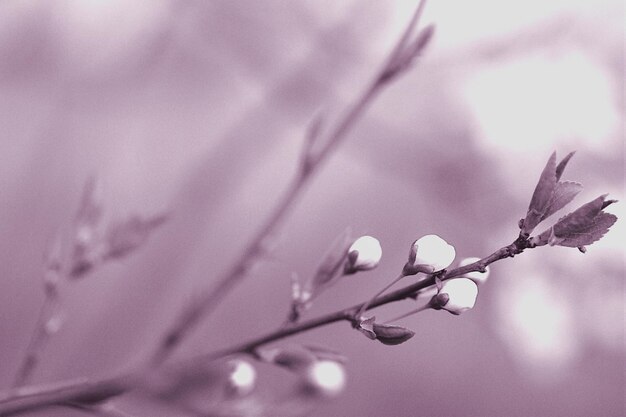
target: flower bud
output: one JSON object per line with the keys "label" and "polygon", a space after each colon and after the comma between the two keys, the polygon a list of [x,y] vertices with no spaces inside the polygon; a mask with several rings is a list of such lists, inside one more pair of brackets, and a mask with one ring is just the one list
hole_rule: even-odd
{"label": "flower bud", "polygon": [[[489,276],[490,272],[490,268],[486,267],[484,272],[470,272],[463,275],[463,276],[468,278],[475,282],[477,285],[481,285],[485,283]],[[480,258],[476,257],[470,257],[464,259],[460,261],[459,266],[465,266],[471,264],[480,260]]]}
{"label": "flower bud", "polygon": [[401,326],[384,324],[380,324],[374,323],[373,328],[377,340],[386,345],[398,345],[403,343],[411,338],[416,334],[412,331],[411,330]]}
{"label": "flower bud", "polygon": [[419,272],[432,273],[446,268],[451,264],[454,259],[456,254],[453,246],[449,244],[439,236],[430,234],[422,237],[413,243],[410,251],[409,258],[405,271],[415,273]]}
{"label": "flower bud", "polygon": [[468,278],[456,278],[444,281],[441,289],[438,294],[434,296],[431,302],[433,308],[438,309],[444,309],[453,314],[458,315],[474,307],[478,292],[478,288],[475,282]]}
{"label": "flower bud", "polygon": [[239,396],[247,395],[254,389],[256,381],[256,372],[254,367],[249,362],[239,359],[230,360],[228,364],[231,370],[228,377],[228,385],[230,393]]}
{"label": "flower bud", "polygon": [[316,395],[321,395],[327,397],[334,397],[341,393],[345,387],[346,383],[346,378],[345,371],[342,365],[335,361],[329,360],[318,360],[310,366],[305,374],[305,388],[308,393]]}
{"label": "flower bud", "polygon": [[379,263],[382,256],[382,249],[380,243],[376,238],[369,236],[362,236],[353,242],[348,251],[348,258],[345,267],[345,273],[353,273],[360,271],[370,270],[378,266]]}

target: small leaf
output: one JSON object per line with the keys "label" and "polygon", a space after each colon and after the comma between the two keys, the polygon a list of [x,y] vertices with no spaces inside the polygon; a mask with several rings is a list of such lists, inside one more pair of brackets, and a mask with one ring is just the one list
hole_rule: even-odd
{"label": "small leaf", "polygon": [[544,220],[570,203],[583,188],[581,184],[574,182],[565,181],[567,182],[558,182],[552,196],[548,204],[546,211],[541,217],[540,221]]}
{"label": "small leaf", "polygon": [[618,202],[618,200],[612,199],[610,200],[606,200],[602,205],[602,210],[609,206],[610,205]]}
{"label": "small leaf", "polygon": [[357,327],[357,330],[364,334],[367,337],[372,340],[376,340],[376,334],[373,328],[375,320],[375,317],[369,317],[371,318],[367,318],[360,321]]}
{"label": "small leaf", "polygon": [[308,350],[300,346],[291,346],[283,348],[279,348],[270,362],[293,371],[299,371],[306,368],[316,361],[316,357]]}
{"label": "small leaf", "polygon": [[120,258],[127,255],[144,244],[147,240],[150,234],[167,220],[167,215],[162,214],[149,218],[144,218],[137,215],[131,216],[124,220],[110,226],[107,233],[107,249],[105,254],[105,258]]}
{"label": "small leaf", "polygon": [[311,295],[311,299],[317,295],[326,287],[331,286],[340,271],[346,257],[348,249],[352,243],[352,241],[350,229],[346,228],[339,236],[337,236],[324,256],[320,265],[317,270],[316,274],[305,283],[303,291]]}
{"label": "small leaf", "polygon": [[603,208],[609,204],[614,200],[609,200],[605,201],[606,195],[603,195],[590,202],[585,204],[573,212],[563,217],[552,227],[532,239],[532,243],[537,246],[541,246],[547,244],[568,247],[582,247],[593,243],[601,238],[615,222],[617,219],[616,215],[602,212]]}
{"label": "small leaf", "polygon": [[573,212],[561,218],[554,226],[554,234],[559,237],[564,237],[583,229],[587,227],[600,212],[602,209],[606,195],[603,195],[580,207]]}
{"label": "small leaf", "polygon": [[556,176],[557,182],[561,177],[563,172],[569,161],[574,155],[577,151],[572,151],[561,160],[556,168]]}
{"label": "small leaf", "polygon": [[397,345],[403,343],[411,338],[416,334],[411,330],[401,326],[382,324],[373,324],[373,330],[376,335],[376,339],[382,343],[386,345]]}
{"label": "small leaf", "polygon": [[522,233],[530,234],[539,223],[547,211],[551,199],[555,190],[557,181],[556,168],[556,152],[553,152],[542,172],[538,182],[533,193],[526,217],[523,222]]}
{"label": "small leaf", "polygon": [[603,237],[608,231],[611,226],[616,222],[617,218],[615,215],[608,213],[600,213],[593,219],[587,227],[576,232],[573,232],[567,235],[567,237],[562,238],[558,245],[568,247],[575,247],[579,248],[593,243]]}

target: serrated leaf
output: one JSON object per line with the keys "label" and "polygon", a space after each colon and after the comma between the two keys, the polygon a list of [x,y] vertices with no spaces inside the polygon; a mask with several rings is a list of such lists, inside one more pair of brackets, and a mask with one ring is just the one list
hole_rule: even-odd
{"label": "serrated leaf", "polygon": [[580,183],[566,181],[557,183],[552,196],[548,204],[546,211],[541,217],[540,222],[544,220],[559,210],[563,208],[573,200],[583,188]]}
{"label": "serrated leaf", "polygon": [[559,246],[570,247],[580,247],[591,244],[603,237],[608,231],[611,226],[616,222],[617,218],[615,215],[608,213],[601,213],[596,216],[586,228],[577,232],[573,232],[562,238],[558,244]]}
{"label": "serrated leaf", "polygon": [[404,327],[395,325],[379,324],[373,324],[373,330],[376,335],[376,339],[382,343],[386,345],[397,345],[403,343],[411,338],[416,334],[412,331]]}
{"label": "serrated leaf", "polygon": [[526,217],[523,222],[522,233],[530,234],[539,223],[545,214],[556,187],[557,180],[556,169],[556,152],[553,152],[544,168],[533,193]]}
{"label": "serrated leaf", "polygon": [[582,206],[573,212],[559,219],[555,225],[532,239],[532,243],[537,246],[541,246],[546,244],[570,247],[581,247],[592,243],[600,239],[616,221],[617,217],[612,214],[602,212],[603,208],[607,206],[605,199],[607,195],[603,195]]}
{"label": "serrated leaf", "polygon": [[558,237],[566,237],[572,233],[575,233],[584,229],[590,224],[597,215],[601,212],[606,195],[603,195],[580,207],[573,212],[561,218],[554,226],[554,234]]}

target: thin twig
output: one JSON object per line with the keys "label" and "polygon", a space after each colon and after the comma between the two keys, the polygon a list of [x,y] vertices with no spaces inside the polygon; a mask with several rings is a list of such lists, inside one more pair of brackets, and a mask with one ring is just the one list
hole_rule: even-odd
{"label": "thin twig", "polygon": [[88,412],[100,417],[134,417],[134,416],[124,411],[119,409],[112,404],[111,403],[107,403],[99,405],[86,405],[79,403],[68,403],[67,406]]}
{"label": "thin twig", "polygon": [[[32,387],[25,387],[0,396],[0,416],[9,416],[48,406],[70,403],[94,403],[121,395],[139,386],[146,376],[146,370],[139,370],[104,379],[88,382],[82,380],[78,382],[59,383],[52,386]],[[368,302],[366,301],[329,314],[305,321],[286,328],[282,328],[236,346],[186,359],[170,365],[172,369],[180,370],[197,368],[199,364],[237,354],[257,355],[257,349],[263,346],[306,331],[342,321],[353,322],[355,313]],[[493,262],[517,255],[529,248],[527,239],[519,238],[512,243],[473,263],[435,275],[430,275],[419,281],[377,298],[369,303],[368,310],[384,305],[414,297],[419,291],[436,284],[437,277],[443,281],[464,275],[470,272],[482,271]]]}
{"label": "thin twig", "polygon": [[[410,41],[426,1],[422,0],[403,34],[386,61],[384,66],[335,125],[324,137],[316,137],[315,141],[323,142],[323,147],[317,153],[305,155],[306,169],[299,169],[284,195],[280,199],[266,220],[242,252],[244,256],[227,270],[222,276],[218,277],[216,285],[199,294],[193,303],[183,308],[177,319],[164,335],[149,361],[152,366],[157,366],[164,362],[187,335],[194,328],[217,307],[220,302],[246,277],[248,273],[266,253],[266,245],[275,235],[279,226],[287,215],[313,175],[341,142],[355,123],[390,79],[389,73],[397,70],[393,68],[395,61]],[[311,150],[311,144],[306,142],[307,153]]]}
{"label": "thin twig", "polygon": [[34,329],[22,359],[12,383],[12,388],[17,388],[27,383],[32,376],[39,362],[41,354],[50,338],[58,329],[58,323],[53,322],[60,319],[56,316],[59,305],[59,285],[63,276],[63,271],[61,257],[61,241],[63,237],[59,234],[46,257],[43,283],[44,295],[44,300],[39,311]]}
{"label": "thin twig", "polygon": [[415,309],[401,315],[385,321],[384,324],[389,324],[395,322],[399,320],[418,313],[426,310],[432,308],[432,305],[429,303],[426,304],[421,306]]}
{"label": "thin twig", "polygon": [[50,312],[55,310],[57,305],[57,298],[46,293],[46,295],[39,312],[35,327],[28,344],[24,355],[12,384],[13,388],[19,387],[28,382],[39,362],[40,355],[44,347],[50,336],[50,332],[46,331],[46,324],[50,319]]}
{"label": "thin twig", "polygon": [[528,239],[518,238],[517,240],[486,257],[470,264],[447,271],[431,275],[415,283],[374,299],[316,318],[308,320],[287,328],[282,328],[266,335],[230,348],[191,358],[179,363],[189,366],[202,361],[213,360],[218,358],[240,353],[256,355],[256,349],[260,347],[281,339],[316,328],[341,321],[347,321],[351,323],[355,320],[355,314],[365,306],[365,310],[370,310],[380,306],[414,297],[420,291],[436,284],[437,278],[443,281],[464,275],[470,272],[484,272],[485,267],[496,261],[514,256],[529,248]]}
{"label": "thin twig", "polygon": [[380,296],[384,293],[399,281],[407,275],[401,274],[397,277],[382,289],[373,296],[370,301],[366,303],[360,308],[355,316],[356,319],[359,320],[364,312],[367,310],[371,302]]}

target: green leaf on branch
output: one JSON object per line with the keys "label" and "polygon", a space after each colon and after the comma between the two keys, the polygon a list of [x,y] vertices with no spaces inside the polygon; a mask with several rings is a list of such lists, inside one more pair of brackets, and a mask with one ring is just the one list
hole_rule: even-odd
{"label": "green leaf on branch", "polygon": [[550,201],[554,193],[557,184],[556,171],[556,152],[553,152],[544,168],[533,193],[527,213],[522,225],[522,233],[530,234],[534,228],[538,225],[546,212]]}
{"label": "green leaf on branch", "polygon": [[542,221],[553,214],[557,211],[563,208],[573,200],[583,188],[581,184],[574,182],[567,181],[557,183],[556,187],[550,200],[546,211],[539,221]]}
{"label": "green leaf on branch", "polygon": [[581,247],[592,244],[604,236],[617,219],[615,215],[603,212],[604,208],[617,201],[615,200],[606,200],[606,195],[603,195],[582,206],[573,212],[563,217],[552,227],[532,239],[532,243],[537,246],[541,246],[547,244],[568,247]]}

